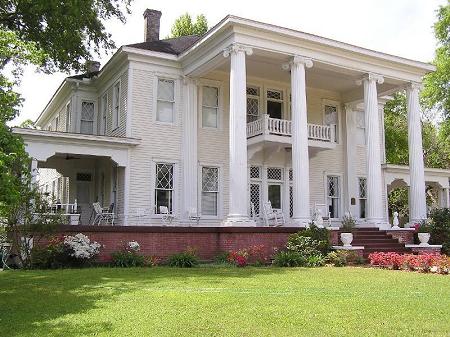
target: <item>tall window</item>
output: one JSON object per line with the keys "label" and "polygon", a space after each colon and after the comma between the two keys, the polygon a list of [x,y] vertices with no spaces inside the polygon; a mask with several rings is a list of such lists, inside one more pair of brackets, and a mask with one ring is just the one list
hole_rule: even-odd
{"label": "tall window", "polygon": [[261,198],[261,187],[262,181],[261,183],[262,176],[261,172],[262,170],[260,166],[251,166],[250,169],[250,196],[249,194],[251,206],[252,205],[253,205],[253,209],[255,214],[251,214],[257,216],[260,214]]}
{"label": "tall window", "polygon": [[174,84],[175,84],[174,80],[162,79],[158,79],[157,98],[157,109],[156,120],[163,122],[173,123],[174,119]]}
{"label": "tall window", "polygon": [[363,111],[357,111],[355,112],[356,122],[356,141],[358,145],[365,145],[365,115]]}
{"label": "tall window", "polygon": [[327,202],[328,208],[332,218],[338,218],[339,216],[340,200],[340,180],[338,176],[327,176]]}
{"label": "tall window", "polygon": [[94,104],[93,102],[89,102],[83,101],[81,107],[81,117],[80,132],[83,134],[93,134],[94,118]]}
{"label": "tall window", "polygon": [[278,90],[273,90],[269,89],[271,90],[267,90],[267,115],[268,113],[271,118],[281,119],[282,117],[283,103],[283,92]]}
{"label": "tall window", "polygon": [[273,209],[282,209],[282,191],[283,173],[283,169],[279,168],[267,168],[268,192],[268,199],[271,203]]}
{"label": "tall window", "polygon": [[338,117],[338,110],[337,106],[329,105],[325,105],[324,108],[324,121],[325,125],[327,125],[334,126],[335,130],[335,137],[334,141],[338,142],[338,122],[339,124]]}
{"label": "tall window", "polygon": [[219,183],[219,169],[216,167],[202,167],[202,184],[201,209],[203,215],[218,216],[218,205]]}
{"label": "tall window", "polygon": [[107,134],[106,133],[107,125],[107,121],[108,103],[108,98],[107,94],[104,94],[102,97],[102,104],[101,102],[102,107],[101,124],[100,133],[103,135]]}
{"label": "tall window", "polygon": [[219,94],[219,88],[215,87],[207,86],[202,87],[202,126],[205,127],[218,128]]}
{"label": "tall window", "polygon": [[113,92],[113,119],[113,129],[117,128],[119,126],[120,112],[120,104],[121,88],[121,84],[122,83],[118,82],[114,85]]}
{"label": "tall window", "polygon": [[59,131],[59,117],[58,115],[55,119],[55,131]]}
{"label": "tall window", "polygon": [[248,86],[246,90],[247,96],[247,123],[252,122],[258,119],[259,119],[260,94],[260,90],[258,87]]}
{"label": "tall window", "polygon": [[156,172],[155,195],[155,200],[156,214],[160,214],[160,206],[165,206],[169,209],[169,213],[173,213],[173,182],[174,164],[164,163],[156,163]]}
{"label": "tall window", "polygon": [[366,199],[367,201],[366,191],[367,183],[366,178],[358,178],[359,188],[359,217],[362,218],[366,218]]}
{"label": "tall window", "polygon": [[65,129],[66,127],[66,132],[70,132],[71,120],[71,104],[69,101],[66,106],[66,122]]}

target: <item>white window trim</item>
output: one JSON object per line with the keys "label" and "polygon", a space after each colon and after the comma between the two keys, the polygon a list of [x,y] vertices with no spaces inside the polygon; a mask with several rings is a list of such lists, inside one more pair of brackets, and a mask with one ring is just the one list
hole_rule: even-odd
{"label": "white window trim", "polygon": [[[263,116],[266,112],[265,113],[263,108],[264,106],[263,100],[264,102],[264,97],[262,97],[265,92],[262,85],[261,84],[251,83],[248,82],[246,86],[246,91],[248,87],[258,88],[259,92],[259,96],[250,95],[246,94],[246,100],[250,97],[258,100],[258,111],[259,115],[258,116],[258,120],[263,118]],[[246,112],[246,121],[248,116],[247,111]]]}
{"label": "white window trim", "polygon": [[333,220],[339,220],[342,216],[344,214],[343,189],[344,189],[343,182],[344,173],[327,172],[325,171],[323,176],[324,198],[323,200],[325,205],[328,205],[328,182],[327,177],[330,176],[337,176],[339,180],[339,210],[338,210],[341,217],[337,218],[330,218]]}
{"label": "white window trim", "polygon": [[65,128],[66,132],[71,132],[72,120],[72,103],[70,99],[66,104],[65,107],[65,120],[66,118]]}
{"label": "white window trim", "polygon": [[[224,109],[223,96],[224,91],[223,88],[223,82],[219,81],[210,80],[204,79],[199,80],[198,88],[200,89],[198,93],[198,102],[199,110],[198,127],[202,129],[217,131],[218,130],[223,130],[223,125],[224,123],[223,118],[224,112],[223,114]],[[218,88],[218,106],[217,127],[213,127],[203,126],[203,87],[205,86],[214,87]]]}
{"label": "white window trim", "polygon": [[[366,176],[358,175],[357,178],[357,193],[358,191],[357,200],[357,207],[358,215],[356,218],[363,220],[367,218],[367,178]],[[360,195],[360,184],[359,180],[361,179],[366,179],[366,196],[365,198],[361,198]],[[360,215],[360,200],[362,200],[362,199],[366,200],[366,216],[365,218],[361,218]]]}
{"label": "white window trim", "polygon": [[[120,124],[120,119],[121,105],[122,87],[121,83],[121,79],[118,80],[113,83],[112,88],[112,131],[113,131],[119,128]],[[118,110],[117,115],[116,117],[115,110],[115,103],[117,98],[116,95],[116,91],[115,89],[118,84],[119,88],[119,93]]]}
{"label": "white window trim", "polygon": [[[178,126],[180,122],[178,117],[179,107],[178,109],[181,96],[180,89],[180,77],[173,74],[155,73],[153,81],[153,106],[152,121],[156,124],[170,126]],[[174,81],[174,87],[173,118],[173,122],[166,122],[157,120],[157,115],[158,93],[158,83],[159,79],[166,80],[170,80]]]}
{"label": "white window trim", "polygon": [[[223,177],[222,179],[223,165],[221,164],[217,164],[201,162],[198,167],[198,177],[199,177],[197,186],[198,194],[198,211],[202,219],[218,219],[222,218],[223,210]],[[202,202],[201,198],[202,194],[202,167],[210,167],[218,169],[218,194],[217,216],[209,215],[203,215],[202,210]]]}
{"label": "white window trim", "polygon": [[92,122],[93,124],[92,135],[96,135],[97,134],[96,130],[97,124],[96,122],[97,118],[97,106],[96,101],[91,99],[87,99],[81,98],[80,105],[80,132],[81,134],[81,129],[82,113],[82,109],[83,103],[92,103],[94,108],[94,114]]}
{"label": "white window trim", "polygon": [[337,144],[342,144],[342,123],[341,102],[334,100],[326,99],[322,99],[321,110],[322,108],[322,125],[325,125],[325,106],[332,106],[336,107],[338,116],[338,120],[337,131],[338,131]]}
{"label": "white window trim", "polygon": [[[276,85],[267,85],[269,86],[264,86],[264,98],[263,96],[264,104],[264,113],[268,115],[267,106],[267,102],[269,101],[278,102],[282,103],[281,110],[282,108],[281,115],[281,119],[287,119],[287,106],[290,104],[287,104],[287,92],[286,88]],[[272,99],[268,99],[267,94],[268,91],[276,91],[281,92],[283,100]]]}
{"label": "white window trim", "polygon": [[102,135],[106,135],[108,118],[108,107],[109,103],[108,96],[107,92],[104,92],[101,96],[100,100],[101,102],[101,113],[100,130],[100,134]]}
{"label": "white window trim", "polygon": [[163,158],[152,158],[151,163],[151,171],[150,180],[151,178],[150,202],[151,218],[157,219],[161,219],[163,215],[161,214],[157,214],[155,207],[156,202],[155,198],[156,182],[156,164],[161,163],[169,164],[173,164],[173,185],[172,208],[172,216],[179,217],[178,201],[179,197],[178,181],[179,177],[179,171],[180,165],[179,160],[174,160]]}

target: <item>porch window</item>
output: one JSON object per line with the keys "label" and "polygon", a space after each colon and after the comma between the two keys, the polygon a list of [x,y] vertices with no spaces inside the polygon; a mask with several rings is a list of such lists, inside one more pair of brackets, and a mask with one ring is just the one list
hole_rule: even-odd
{"label": "porch window", "polygon": [[218,126],[219,97],[219,87],[203,86],[202,91],[202,126],[204,127],[217,128]]}
{"label": "porch window", "polygon": [[120,120],[119,122],[120,116],[120,103],[121,89],[121,85],[120,81],[114,85],[113,92],[113,129],[115,129],[119,126]]}
{"label": "porch window", "polygon": [[160,206],[165,206],[169,209],[169,213],[173,213],[173,182],[174,164],[166,163],[156,163],[156,172],[155,195],[155,200],[156,214],[160,214]]}
{"label": "porch window", "polygon": [[258,119],[259,119],[260,94],[260,90],[258,87],[248,86],[246,90],[247,96],[247,123],[252,122]]}
{"label": "porch window", "polygon": [[107,121],[108,103],[108,98],[107,94],[104,94],[102,97],[102,107],[101,124],[100,133],[101,135],[105,135],[106,133],[107,125]]}
{"label": "porch window", "polygon": [[359,192],[359,218],[366,218],[366,202],[367,198],[366,194],[367,182],[366,178],[358,178]]}
{"label": "porch window", "polygon": [[203,215],[216,216],[218,215],[218,205],[219,183],[219,169],[216,167],[202,167],[202,185],[201,206],[201,210]]}
{"label": "porch window", "polygon": [[338,176],[327,176],[327,203],[329,211],[331,215],[331,218],[338,218],[339,216],[340,200],[340,180]]}
{"label": "porch window", "polygon": [[363,111],[356,111],[356,141],[358,145],[365,145],[365,115]]}
{"label": "porch window", "polygon": [[65,126],[66,132],[70,132],[71,118],[71,104],[69,101],[66,106],[66,124]]}
{"label": "porch window", "polygon": [[251,166],[250,169],[250,192],[249,190],[250,203],[253,204],[255,215],[259,215],[260,214],[261,192],[261,177],[262,179],[261,171],[261,167],[259,166]]}
{"label": "porch window", "polygon": [[339,138],[338,131],[338,122],[339,124],[338,115],[338,110],[337,106],[331,105],[325,105],[324,108],[324,124],[327,125],[334,125],[335,129],[335,140],[337,143]]}
{"label": "porch window", "polygon": [[279,168],[267,168],[268,190],[268,199],[271,203],[273,209],[282,209],[282,189],[283,173],[283,169]]}
{"label": "porch window", "polygon": [[281,119],[282,117],[283,103],[283,93],[282,91],[269,89],[266,93],[267,103],[267,115],[268,113],[271,118]]}
{"label": "porch window", "polygon": [[94,103],[92,102],[88,102],[84,101],[82,102],[81,111],[81,117],[80,132],[83,134],[93,134],[94,118]]}
{"label": "porch window", "polygon": [[173,123],[174,119],[174,88],[175,84],[174,80],[162,79],[158,79],[157,98],[157,109],[156,120],[162,122]]}

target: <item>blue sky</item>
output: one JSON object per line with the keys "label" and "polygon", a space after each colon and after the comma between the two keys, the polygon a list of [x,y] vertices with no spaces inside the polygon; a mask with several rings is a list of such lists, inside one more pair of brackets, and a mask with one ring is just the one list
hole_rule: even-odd
{"label": "blue sky", "polygon": [[[232,14],[327,37],[375,50],[422,61],[430,61],[434,58],[435,43],[432,26],[435,20],[437,6],[446,4],[448,0],[286,0],[269,1],[263,0],[229,0],[219,3],[213,0],[169,0],[157,2],[153,1],[135,0],[132,5],[132,12],[125,25],[117,21],[106,22],[106,26],[118,46],[143,41],[143,11],[147,8],[159,9],[162,13],[161,22],[161,39],[169,34],[171,25],[178,16],[187,12],[194,16],[201,13],[205,14],[211,27],[228,14]],[[37,73],[30,66],[25,72],[22,82],[18,90],[25,99],[21,114],[12,124],[17,124],[28,118],[35,120],[67,74],[57,73],[50,75]],[[112,54],[98,57],[103,66]]]}

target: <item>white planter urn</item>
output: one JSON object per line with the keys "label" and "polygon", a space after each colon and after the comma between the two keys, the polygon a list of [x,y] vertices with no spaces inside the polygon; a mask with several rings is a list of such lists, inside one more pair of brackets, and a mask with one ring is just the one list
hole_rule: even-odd
{"label": "white planter urn", "polygon": [[427,246],[429,245],[428,242],[430,239],[430,233],[418,233],[418,237],[420,242],[420,246]]}
{"label": "white planter urn", "polygon": [[69,224],[72,225],[79,225],[80,214],[73,214],[69,215]]}
{"label": "white planter urn", "polygon": [[351,233],[341,233],[340,236],[342,242],[344,247],[351,247],[351,243],[353,240],[353,234]]}

